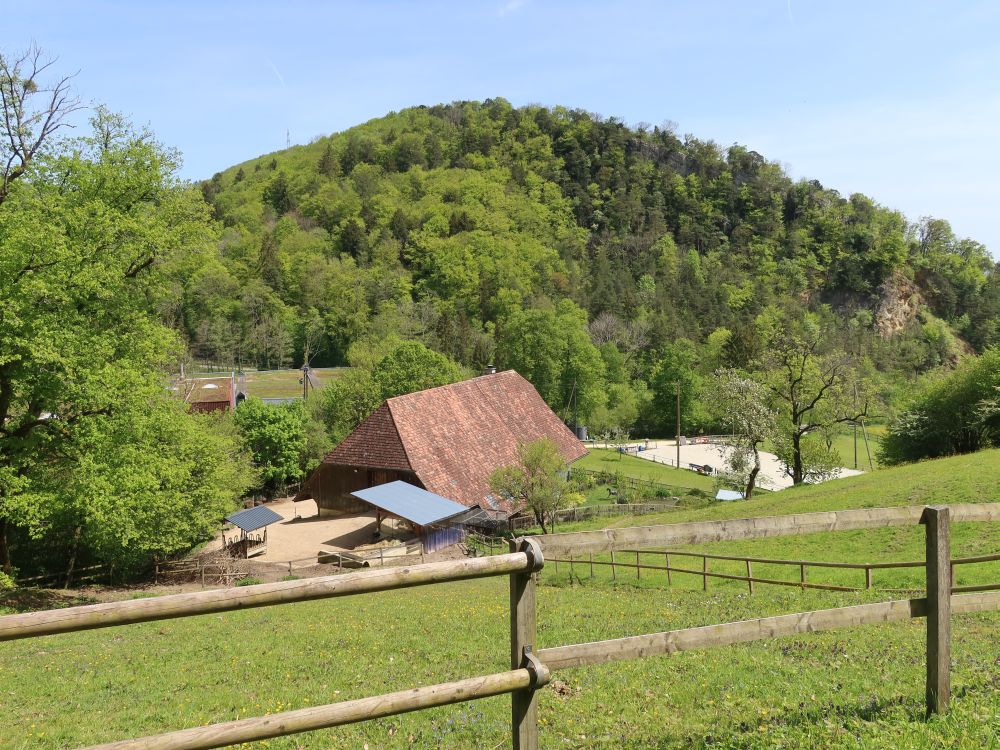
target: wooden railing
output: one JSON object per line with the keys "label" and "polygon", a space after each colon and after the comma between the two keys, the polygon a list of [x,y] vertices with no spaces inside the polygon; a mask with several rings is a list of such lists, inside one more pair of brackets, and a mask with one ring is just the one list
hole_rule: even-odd
{"label": "wooden railing", "polygon": [[[668,585],[673,585],[672,573],[688,574],[702,578],[702,589],[707,591],[709,578],[747,582],[749,593],[754,594],[754,583],[838,591],[857,591],[873,589],[873,570],[881,570],[924,567],[925,561],[911,561],[864,563],[779,559],[672,550],[644,549],[622,549],[621,554],[634,555],[635,563],[615,556],[615,550],[610,551],[610,561],[596,560],[591,552],[585,558],[567,557],[546,557],[558,573],[558,563],[568,564],[571,576],[576,575],[576,567],[589,568],[590,577],[594,577],[594,566],[610,567],[612,578],[617,581],[618,569],[635,570],[636,579],[640,579],[642,570],[666,572]],[[810,568],[864,570],[865,587],[857,587],[807,581]],[[799,581],[754,577],[752,565],[756,564],[797,567],[799,571]],[[745,563],[746,576],[709,571],[708,560],[728,561]],[[951,579],[954,580],[955,566],[1000,561],[1000,553],[978,556],[955,558],[950,561]],[[670,557],[700,558],[702,564],[700,569],[671,566]],[[1000,589],[1000,584],[984,586],[953,586],[954,593]],[[664,558],[664,565],[649,564],[649,556]],[[642,562],[642,555],[646,556],[646,562]],[[900,589],[882,589],[891,591]]]}
{"label": "wooden railing", "polygon": [[166,579],[181,577],[200,581],[203,586],[209,583],[226,583],[253,575],[261,569],[252,567],[241,568],[240,563],[250,563],[260,566],[265,565],[278,570],[286,566],[288,575],[293,575],[294,570],[304,567],[310,567],[320,564],[328,565],[339,572],[364,567],[383,566],[387,562],[399,561],[405,558],[419,556],[422,563],[424,556],[423,545],[419,540],[410,543],[357,551],[321,552],[313,557],[279,561],[247,560],[240,558],[191,558],[154,564],[154,581],[158,583]]}
{"label": "wooden railing", "polygon": [[[120,625],[502,575],[510,578],[510,670],[373,697],[251,718],[96,746],[89,750],[203,750],[276,737],[508,693],[512,695],[512,729],[514,750],[534,750],[538,747],[537,690],[549,681],[551,671],[851,626],[901,621],[921,617],[927,618],[926,700],[929,714],[946,711],[950,693],[950,614],[1000,610],[1000,592],[953,593],[950,559],[950,522],[1000,522],[1000,504],[872,509],[559,534],[513,541],[508,554],[348,573],[342,575],[20,614],[0,617],[0,640],[22,639]],[[918,524],[926,527],[926,597],[841,607],[599,641],[536,649],[536,584],[544,553],[570,556],[662,546]]]}
{"label": "wooden railing", "polygon": [[110,564],[96,564],[66,571],[33,576],[15,579],[15,583],[21,588],[51,587],[62,585],[67,588],[74,584],[102,581],[107,582],[114,577],[114,566]]}
{"label": "wooden railing", "polygon": [[[605,517],[624,515],[638,515],[658,513],[676,508],[678,504],[678,498],[672,497],[659,500],[640,503],[611,503],[595,505],[588,505],[554,511],[551,515],[554,521],[560,523],[573,522]],[[522,516],[509,519],[509,525],[512,530],[535,528],[539,525],[533,516]]]}

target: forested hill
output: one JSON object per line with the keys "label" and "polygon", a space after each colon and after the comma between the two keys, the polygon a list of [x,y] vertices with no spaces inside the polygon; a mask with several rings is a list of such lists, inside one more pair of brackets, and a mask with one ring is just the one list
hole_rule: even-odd
{"label": "forested hill", "polygon": [[623,365],[627,376],[642,378],[672,341],[689,339],[699,358],[740,366],[753,359],[763,320],[814,312],[829,330],[830,345],[864,350],[879,370],[914,374],[1000,341],[1000,274],[982,244],[955,236],[945,220],[922,219],[916,225],[864,195],[843,196],[815,181],[792,181],[775,162],[749,150],[678,136],[671,127],[627,127],[619,120],[562,108],[514,107],[502,99],[406,109],[338,134],[231,167],[201,185],[222,227],[218,259],[177,284],[177,305],[167,311],[199,357],[255,364],[299,363],[308,339],[320,365],[346,363],[352,343],[413,338],[471,368],[517,361],[526,330],[565,339],[584,326],[595,346],[612,343],[618,355],[603,350],[605,373]]}

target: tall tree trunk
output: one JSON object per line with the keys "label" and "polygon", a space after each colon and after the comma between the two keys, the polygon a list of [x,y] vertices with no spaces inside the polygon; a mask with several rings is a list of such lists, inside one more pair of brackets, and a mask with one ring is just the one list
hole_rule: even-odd
{"label": "tall tree trunk", "polygon": [[749,501],[752,497],[755,486],[756,479],[761,469],[761,465],[759,451],[755,445],[754,447],[754,467],[750,473],[748,479],[744,495],[744,499]]}
{"label": "tall tree trunk", "polygon": [[75,529],[72,549],[65,580],[64,589],[68,589],[70,587],[72,576],[75,566],[77,555],[80,535],[81,533],[82,527],[78,525]]}
{"label": "tall tree trunk", "polygon": [[792,477],[794,485],[798,485],[804,482],[804,472],[802,458],[802,452],[801,443],[802,435],[797,432],[792,434],[793,452],[793,472]]}
{"label": "tall tree trunk", "polygon": [[4,573],[11,574],[13,570],[9,554],[9,550],[7,541],[8,523],[7,518],[0,518],[0,565]]}
{"label": "tall tree trunk", "polygon": [[547,534],[548,532],[546,527],[544,513],[535,509],[534,514],[543,534]]}

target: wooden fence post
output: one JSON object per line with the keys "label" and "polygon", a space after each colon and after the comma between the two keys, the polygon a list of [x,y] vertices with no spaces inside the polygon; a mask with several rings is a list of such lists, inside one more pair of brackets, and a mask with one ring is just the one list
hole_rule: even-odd
{"label": "wooden fence post", "polygon": [[865,586],[866,590],[870,590],[872,587],[872,571],[871,567],[867,566],[865,568]]}
{"label": "wooden fence post", "polygon": [[927,665],[926,690],[927,714],[944,714],[948,709],[950,697],[950,621],[951,599],[950,558],[950,515],[948,506],[927,506],[924,511],[922,520],[926,527],[927,640]]}
{"label": "wooden fence post", "polygon": [[594,569],[593,554],[591,553],[589,554],[590,574],[590,578],[594,578]]}
{"label": "wooden fence post", "polygon": [[611,559],[611,568],[613,581],[616,581],[616,569],[615,556],[615,552],[613,549],[610,551]]}
{"label": "wooden fence post", "polygon": [[752,567],[751,561],[748,559],[746,560],[747,580],[748,584],[749,594],[752,595],[754,590],[753,582]]}
{"label": "wooden fence post", "polygon": [[[510,540],[509,547],[511,552],[524,551],[532,560],[531,570],[510,574],[511,669],[525,667],[526,653],[534,650],[536,637],[536,593],[537,571],[541,569],[543,562],[541,549],[535,540],[523,539]],[[537,695],[532,687],[511,693],[513,750],[538,750]]]}
{"label": "wooden fence post", "polygon": [[639,566],[640,566],[640,551],[636,549],[636,577],[638,581],[640,578],[640,574],[641,570]]}
{"label": "wooden fence post", "polygon": [[800,567],[800,583],[803,590],[805,589],[805,584],[807,580],[807,566],[803,564]]}
{"label": "wooden fence post", "polygon": [[708,579],[707,573],[708,569],[708,557],[703,555],[703,591],[707,591]]}
{"label": "wooden fence post", "polygon": [[667,578],[668,586],[672,586],[672,577],[670,567],[670,562],[669,553],[665,551],[665,566],[667,569]]}

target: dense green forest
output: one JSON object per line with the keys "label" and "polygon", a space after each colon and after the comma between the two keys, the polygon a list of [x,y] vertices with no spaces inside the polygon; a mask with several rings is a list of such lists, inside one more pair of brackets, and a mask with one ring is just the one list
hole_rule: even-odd
{"label": "dense green forest", "polygon": [[814,181],[792,181],[775,162],[747,149],[678,136],[672,127],[628,127],[619,120],[559,107],[513,107],[502,99],[407,109],[312,143],[236,165],[200,185],[220,228],[219,254],[192,273],[177,274],[161,311],[200,359],[263,367],[300,363],[308,345],[315,364],[371,365],[399,341],[416,340],[474,372],[491,363],[521,370],[565,418],[574,399],[582,418],[599,431],[621,426],[645,433],[670,431],[664,408],[676,379],[685,379],[685,430],[710,428],[713,415],[697,401],[697,379],[724,365],[757,369],[776,332],[811,317],[821,329],[819,355],[847,352],[864,371],[869,396],[885,414],[912,379],[1000,341],[1000,273],[983,245],[956,237],[945,220],[924,218],[915,223],[860,194],[844,197]]}
{"label": "dense green forest", "polygon": [[[747,451],[770,440],[796,483],[824,477],[836,463],[831,437],[850,420],[897,415],[886,458],[896,461],[984,446],[997,441],[994,366],[1000,335],[1000,274],[984,246],[956,237],[945,220],[923,219],[915,224],[859,194],[845,198],[815,182],[794,182],[758,153],[678,136],[671,127],[635,127],[573,109],[511,106],[502,99],[409,109],[315,142],[237,165],[194,187],[175,177],[180,156],[120,116],[97,107],[88,129],[67,137],[60,130],[79,107],[66,78],[42,81],[50,69],[36,47],[19,57],[0,56],[0,421],[0,566],[6,572],[56,570],[96,561],[138,571],[151,559],[178,554],[212,535],[220,518],[247,492],[279,493],[386,397],[470,377],[489,364],[521,371],[559,414],[609,436],[671,434],[678,392],[685,432],[734,429],[737,418],[748,423]],[[169,376],[184,359],[236,368],[298,366],[307,358],[314,364],[352,366],[310,403],[271,407],[252,401],[231,417],[197,417],[171,393]],[[935,412],[957,413],[948,399],[956,382],[966,384],[966,412],[980,420],[971,438],[960,423],[929,437],[915,433]],[[723,398],[713,384],[724,367],[734,388]],[[754,409],[733,409],[752,392]]]}

